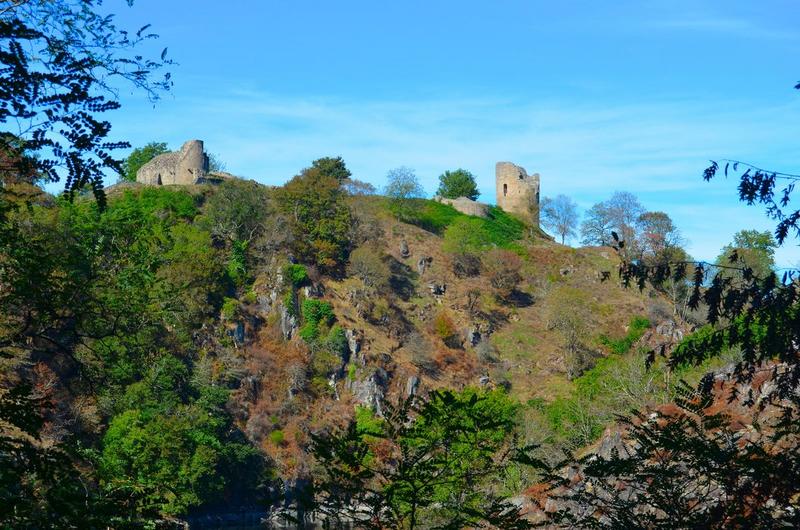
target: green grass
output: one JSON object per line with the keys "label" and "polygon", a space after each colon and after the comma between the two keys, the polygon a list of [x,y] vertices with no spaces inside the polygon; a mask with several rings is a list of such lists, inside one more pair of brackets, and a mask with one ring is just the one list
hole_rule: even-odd
{"label": "green grass", "polygon": [[[487,218],[476,218],[480,224],[480,229],[486,233],[488,239],[493,245],[504,248],[516,248],[514,242],[524,238],[526,226],[522,221],[495,206],[489,206]],[[435,234],[440,235],[457,219],[471,217],[457,211],[452,206],[429,200],[419,199],[414,201],[415,215],[406,221]]]}
{"label": "green grass", "polygon": [[642,337],[647,329],[651,327],[650,321],[644,317],[635,317],[630,321],[628,333],[623,337],[616,339],[611,338],[606,335],[599,336],[599,343],[609,348],[612,353],[621,355],[626,353],[630,350],[634,343]]}

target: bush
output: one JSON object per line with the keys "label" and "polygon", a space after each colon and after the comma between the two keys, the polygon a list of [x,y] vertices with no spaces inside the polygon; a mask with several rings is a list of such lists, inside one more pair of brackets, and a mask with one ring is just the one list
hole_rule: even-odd
{"label": "bush", "polygon": [[451,264],[453,272],[458,278],[474,277],[479,275],[481,271],[481,262],[479,257],[470,253],[457,253],[450,256]]}
{"label": "bush", "polygon": [[485,229],[485,224],[482,219],[471,217],[463,216],[453,221],[447,228],[444,233],[444,237],[443,248],[446,252],[458,254],[477,253],[491,247],[492,243],[490,235]]}
{"label": "bush", "polygon": [[272,443],[277,446],[283,446],[285,443],[285,436],[283,430],[277,429],[269,433],[269,438]]}
{"label": "bush", "polygon": [[247,278],[247,268],[246,264],[247,252],[247,242],[243,241],[233,241],[231,248],[231,253],[228,261],[227,270],[228,275],[235,285],[240,286],[244,283]]}
{"label": "bush", "polygon": [[288,264],[284,269],[283,273],[285,281],[295,288],[299,288],[307,282],[309,277],[307,268],[303,265],[299,264]]}
{"label": "bush", "polygon": [[518,255],[511,251],[502,249],[495,249],[486,254],[483,262],[484,266],[488,273],[490,282],[496,296],[502,300],[508,300],[522,279],[520,272],[522,265],[522,261]]}
{"label": "bush", "polygon": [[347,273],[360,279],[366,286],[375,288],[380,292],[384,290],[388,287],[391,277],[391,271],[378,250],[370,246],[364,246],[358,248],[351,253],[349,263],[347,267]]}
{"label": "bush", "polygon": [[222,318],[227,320],[231,320],[235,318],[238,312],[239,304],[238,300],[231,298],[226,297],[224,300],[221,311]]}
{"label": "bush", "polygon": [[307,299],[303,301],[301,310],[303,315],[304,323],[299,332],[300,336],[305,342],[310,343],[316,342],[319,337],[321,326],[330,326],[335,318],[331,304],[324,301],[313,299]]}
{"label": "bush", "polygon": [[625,336],[619,339],[612,339],[605,335],[601,335],[599,339],[600,343],[610,349],[612,353],[619,354],[625,354],[630,350],[634,343],[638,341],[644,334],[647,329],[651,327],[650,321],[644,317],[636,316],[630,322],[628,331]]}
{"label": "bush", "polygon": [[446,312],[442,311],[436,317],[433,323],[434,331],[438,337],[442,340],[444,344],[451,348],[461,348],[461,339],[454,323],[450,316]]}

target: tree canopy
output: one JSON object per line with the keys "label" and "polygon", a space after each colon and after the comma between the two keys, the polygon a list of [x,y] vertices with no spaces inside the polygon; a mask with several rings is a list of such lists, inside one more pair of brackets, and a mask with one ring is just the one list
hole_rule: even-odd
{"label": "tree canopy", "polygon": [[138,170],[148,162],[157,156],[169,152],[167,144],[163,142],[151,142],[142,147],[135,148],[123,163],[122,168],[121,179],[130,182],[135,182]]}
{"label": "tree canopy", "polygon": [[453,170],[448,170],[439,176],[439,186],[436,193],[439,196],[446,198],[455,199],[461,197],[466,197],[472,200],[476,200],[479,194],[474,174],[464,169],[459,169]]}

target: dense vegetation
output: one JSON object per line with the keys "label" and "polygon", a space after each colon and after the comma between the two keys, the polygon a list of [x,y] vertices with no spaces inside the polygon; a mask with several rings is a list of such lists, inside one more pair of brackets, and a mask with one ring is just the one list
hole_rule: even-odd
{"label": "dense vegetation", "polygon": [[[163,519],[244,507],[279,508],[283,500],[294,509],[281,514],[299,519],[311,508],[332,523],[349,519],[371,528],[527,528],[517,495],[530,487],[554,504],[539,514],[541,523],[582,527],[790,527],[800,525],[798,441],[798,283],[793,274],[774,274],[774,249],[799,231],[800,212],[787,210],[796,177],[731,162],[722,171],[743,169],[739,194],[747,204],[762,203],[777,224],[774,234],[742,230],[714,264],[693,263],[682,249],[682,239],[667,213],[646,210],[631,193],[619,192],[590,209],[580,229],[584,243],[614,248],[571,249],[551,242],[498,207],[482,218],[468,216],[426,199],[414,171],[404,167],[390,171],[384,198],[353,177],[341,157],[321,157],[277,190],[235,178],[216,186],[169,188],[129,185],[102,189],[103,170],[116,170],[129,180],[139,165],[165,148],[155,143],[133,152],[125,166],[108,153],[126,144],[107,141],[111,126],[95,116],[119,106],[105,76],[121,76],[152,95],[169,85],[169,78],[153,83],[149,76],[170,61],[146,59],[130,50],[153,35],[122,31],[95,11],[96,1],[14,2],[0,13],[2,122],[39,119],[26,138],[0,133],[0,525],[8,528],[137,528],[167,525]],[[545,221],[564,241],[576,233],[577,218],[569,198],[559,197],[542,204]],[[474,176],[459,170],[442,174],[440,194],[475,197]],[[623,415],[612,449],[580,455]],[[65,194],[53,198],[36,185],[64,176]],[[728,380],[707,374],[727,365]],[[715,162],[704,174],[709,180],[722,168]],[[792,182],[775,195],[779,178]]]}

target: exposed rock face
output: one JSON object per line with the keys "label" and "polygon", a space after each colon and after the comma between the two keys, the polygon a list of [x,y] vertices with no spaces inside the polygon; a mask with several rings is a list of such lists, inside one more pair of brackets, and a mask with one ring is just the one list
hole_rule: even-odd
{"label": "exposed rock face", "polygon": [[152,185],[188,185],[202,182],[206,179],[209,169],[208,156],[204,153],[203,142],[199,140],[189,140],[176,152],[166,153],[155,157],[139,169],[136,180],[141,183]]}
{"label": "exposed rock face", "polygon": [[538,173],[529,176],[524,168],[509,162],[497,162],[496,167],[496,197],[497,205],[507,212],[515,214],[535,227],[539,227],[540,177]]}
{"label": "exposed rock face", "polygon": [[406,397],[411,397],[416,395],[420,382],[419,378],[415,376],[412,376],[407,379],[405,391]]}
{"label": "exposed rock face", "polygon": [[371,408],[377,415],[382,416],[382,411],[381,404],[385,395],[388,378],[388,374],[381,368],[379,368],[363,381],[353,381],[349,383],[350,389],[355,399],[365,406]]}
{"label": "exposed rock face", "polygon": [[404,238],[400,243],[400,254],[403,259],[407,258],[410,256],[410,252],[407,241]]}
{"label": "exposed rock face", "polygon": [[417,271],[420,276],[423,276],[426,271],[430,266],[434,258],[430,257],[423,256],[418,259],[417,264]]}
{"label": "exposed rock face", "polygon": [[280,306],[280,327],[284,340],[290,340],[297,330],[298,326],[297,318],[282,304]]}
{"label": "exposed rock face", "polygon": [[451,199],[437,196],[433,199],[438,202],[452,206],[453,208],[461,213],[472,216],[482,217],[484,218],[488,216],[489,207],[487,204],[478,202],[466,197],[459,197],[455,199]]}

